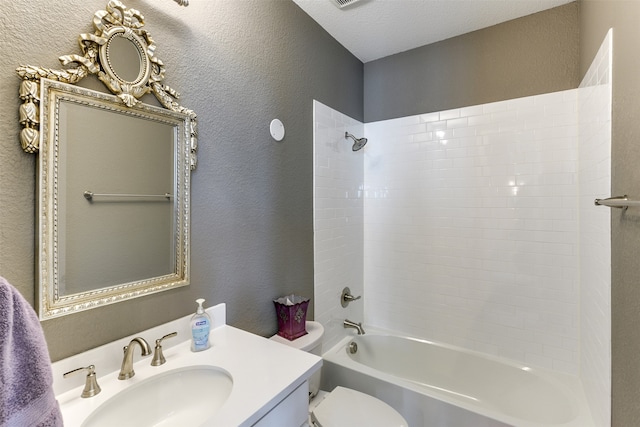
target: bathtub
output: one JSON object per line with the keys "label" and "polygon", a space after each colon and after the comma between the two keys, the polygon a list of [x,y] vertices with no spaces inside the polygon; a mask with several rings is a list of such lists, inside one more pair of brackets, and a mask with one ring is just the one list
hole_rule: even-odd
{"label": "bathtub", "polygon": [[[505,360],[449,346],[413,338],[396,336],[381,332],[359,336],[346,337],[324,355],[322,390],[331,390],[338,385],[349,387],[377,397],[391,405],[403,415],[411,427],[502,427],[506,426],[529,427],[594,427],[579,380],[573,377],[524,366]],[[350,343],[357,344],[357,351],[352,355],[349,350]]]}

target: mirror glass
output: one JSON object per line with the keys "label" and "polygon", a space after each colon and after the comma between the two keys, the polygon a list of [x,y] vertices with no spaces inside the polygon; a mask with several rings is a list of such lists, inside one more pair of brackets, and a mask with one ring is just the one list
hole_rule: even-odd
{"label": "mirror glass", "polygon": [[[114,286],[131,281],[170,274],[175,264],[173,222],[174,199],[162,195],[173,193],[174,183],[173,162],[176,128],[170,123],[150,123],[145,117],[134,117],[115,110],[106,110],[68,100],[60,100],[57,123],[65,125],[59,127],[59,216],[59,232],[65,244],[61,258],[64,262],[64,274],[61,278],[60,290],[63,295]],[[91,198],[84,197],[85,191],[93,194]]]}
{"label": "mirror glass", "polygon": [[141,65],[144,56],[140,53],[140,47],[132,40],[125,38],[122,33],[116,33],[110,37],[107,43],[106,50],[109,65],[114,75],[124,82],[137,82],[141,76],[142,70]]}
{"label": "mirror glass", "polygon": [[127,108],[114,96],[48,80],[42,79],[42,142],[39,159],[39,255],[40,316],[44,319],[170,288],[189,284],[189,244],[188,227],[190,168],[190,117],[182,113],[140,104],[135,108]]}

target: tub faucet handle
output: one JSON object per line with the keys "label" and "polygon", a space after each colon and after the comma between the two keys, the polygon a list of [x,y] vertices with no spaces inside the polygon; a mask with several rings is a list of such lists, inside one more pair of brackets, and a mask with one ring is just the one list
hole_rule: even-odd
{"label": "tub faucet handle", "polygon": [[177,332],[173,332],[164,336],[161,338],[156,340],[153,358],[150,366],[159,366],[165,363],[166,360],[163,354],[162,347],[162,341],[165,339],[177,336]]}
{"label": "tub faucet handle", "polygon": [[347,307],[350,302],[355,301],[361,298],[361,296],[354,297],[351,293],[349,287],[345,287],[342,292],[341,297],[341,306],[343,307]]}
{"label": "tub faucet handle", "polygon": [[63,378],[66,378],[71,375],[85,371],[87,371],[85,386],[81,394],[81,398],[87,398],[92,397],[100,393],[101,389],[98,384],[95,372],[95,365],[90,365],[87,367],[83,367],[72,370],[63,374]]}

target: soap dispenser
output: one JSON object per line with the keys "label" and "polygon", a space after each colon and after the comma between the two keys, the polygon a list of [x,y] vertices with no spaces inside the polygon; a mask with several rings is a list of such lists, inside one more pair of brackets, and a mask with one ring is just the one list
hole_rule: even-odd
{"label": "soap dispenser", "polygon": [[198,305],[196,312],[192,318],[190,323],[191,325],[192,338],[191,351],[196,352],[202,351],[208,349],[210,346],[209,339],[209,335],[211,324],[211,320],[209,316],[205,311],[202,304],[204,303],[205,299],[200,298],[195,301]]}

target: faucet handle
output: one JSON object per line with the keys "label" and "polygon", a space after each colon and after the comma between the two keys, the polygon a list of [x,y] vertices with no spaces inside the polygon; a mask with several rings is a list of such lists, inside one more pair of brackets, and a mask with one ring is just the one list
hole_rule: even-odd
{"label": "faucet handle", "polygon": [[342,292],[341,297],[341,306],[343,307],[347,307],[350,302],[355,301],[361,298],[361,296],[354,297],[351,293],[349,287],[345,287]]}
{"label": "faucet handle", "polygon": [[63,374],[63,378],[66,378],[72,375],[80,372],[87,371],[87,373],[84,390],[82,391],[81,396],[83,398],[87,398],[92,397],[100,393],[101,389],[98,384],[94,365],[90,365],[87,367],[83,367],[67,372]]}
{"label": "faucet handle", "polygon": [[177,332],[173,332],[166,335],[161,338],[156,340],[156,343],[154,351],[154,355],[150,366],[159,366],[165,363],[166,360],[163,354],[161,342],[165,339],[177,336]]}

